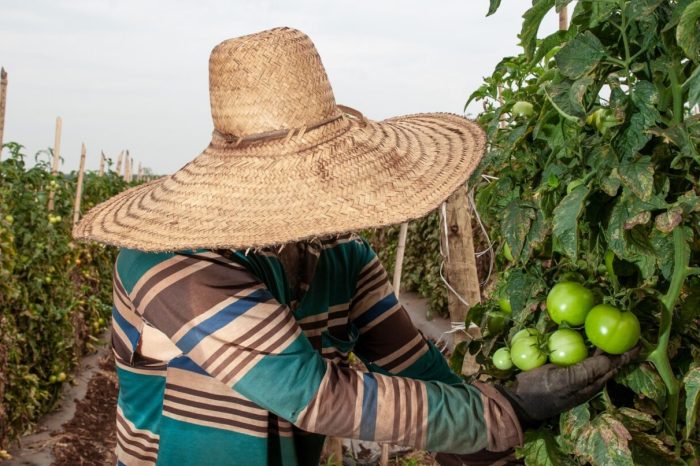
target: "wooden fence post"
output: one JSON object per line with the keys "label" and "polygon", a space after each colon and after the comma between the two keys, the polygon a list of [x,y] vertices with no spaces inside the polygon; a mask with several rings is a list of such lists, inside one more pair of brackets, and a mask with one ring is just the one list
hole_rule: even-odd
{"label": "wooden fence post", "polygon": [[128,182],[128,176],[130,164],[130,155],[129,150],[126,150],[126,156],[125,154],[124,164],[123,179]]}
{"label": "wooden fence post", "polygon": [[564,5],[559,12],[559,29],[562,30],[567,30],[568,28],[568,6]]}
{"label": "wooden fence post", "polygon": [[[448,291],[448,308],[452,322],[465,322],[468,313],[469,307],[481,302],[480,288],[475,255],[467,190],[465,187],[461,187],[448,198],[445,211],[445,218],[441,220],[446,223],[446,238],[447,244],[443,246],[443,250],[448,252],[445,264],[446,279],[459,297],[452,290]],[[466,335],[461,332],[453,332],[453,340],[454,346],[465,340]],[[445,225],[440,225],[443,232],[441,238],[445,236]],[[466,305],[460,298],[466,299]]]}
{"label": "wooden fence post", "polygon": [[3,143],[5,115],[6,103],[6,99],[8,80],[7,74],[4,68],[0,68],[0,161],[2,158],[2,149]]}
{"label": "wooden fence post", "polygon": [[141,182],[142,178],[142,164],[143,163],[139,162],[138,166],[137,179],[135,179],[139,182]]}
{"label": "wooden fence post", "polygon": [[[59,115],[56,119],[55,130],[55,138],[53,150],[53,155],[51,173],[52,177],[56,176],[58,172],[60,161],[61,140],[62,134],[62,119]],[[48,207],[48,211],[51,212],[54,210],[55,196],[55,190],[51,190],[49,194]]]}
{"label": "wooden fence post", "polygon": [[102,177],[104,174],[104,169],[106,158],[104,151],[101,151],[100,163],[99,168],[98,176]]}
{"label": "wooden fence post", "polygon": [[132,157],[130,160],[128,182],[131,183],[133,179],[134,167],[134,161]]}
{"label": "wooden fence post", "polygon": [[121,175],[121,169],[123,160],[124,152],[125,151],[120,151],[117,161],[116,168],[115,170],[118,175]]}
{"label": "wooden fence post", "polygon": [[73,225],[77,224],[80,216],[80,209],[82,192],[83,184],[84,170],[86,155],[86,147],[83,142],[81,152],[81,156],[79,169],[76,189],[76,193],[74,205],[73,220]]}

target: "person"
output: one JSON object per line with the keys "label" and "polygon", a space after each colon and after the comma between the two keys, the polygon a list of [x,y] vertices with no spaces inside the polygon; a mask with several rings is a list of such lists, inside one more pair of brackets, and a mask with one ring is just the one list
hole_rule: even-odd
{"label": "person", "polygon": [[[354,232],[415,219],[433,210],[466,180],[484,152],[485,134],[475,123],[456,115],[440,113],[410,115],[377,122],[348,107],[337,105],[321,61],[311,40],[299,30],[279,28],[221,42],[210,56],[210,93],[214,130],[211,143],[199,156],[173,174],[130,189],[93,208],[74,229],[75,238],[120,246],[115,266],[112,338],[120,389],[117,410],[117,456],[119,465],[317,465],[325,436],[376,440],[444,453],[441,460],[453,464],[480,464],[486,459],[507,457],[523,440],[522,425],[534,425],[593,396],[632,355],[594,357],[569,368],[544,367],[521,375],[522,380],[511,387],[466,382],[450,371],[440,352],[413,327],[372,247]],[[364,362],[368,371],[354,370],[348,363],[352,352]],[[167,131],[158,130],[153,137],[167,137]]]}

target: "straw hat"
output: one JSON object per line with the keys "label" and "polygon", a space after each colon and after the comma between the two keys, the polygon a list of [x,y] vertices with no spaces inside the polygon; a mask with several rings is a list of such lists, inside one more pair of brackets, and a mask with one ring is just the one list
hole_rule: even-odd
{"label": "straw hat", "polygon": [[464,183],[478,162],[484,150],[485,134],[476,124],[460,116],[443,113],[416,114],[379,121],[368,120],[355,110],[337,105],[321,60],[310,38],[296,29],[280,28],[221,42],[212,52],[209,63],[211,108],[215,130],[210,145],[197,157],[175,173],[126,191],[91,209],[73,230],[74,238],[147,251],[168,251],[203,248],[234,248],[259,247],[403,222],[426,215]]}

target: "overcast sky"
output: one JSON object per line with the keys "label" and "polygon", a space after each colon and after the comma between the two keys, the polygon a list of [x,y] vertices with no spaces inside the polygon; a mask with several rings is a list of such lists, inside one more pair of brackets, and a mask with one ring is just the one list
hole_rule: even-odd
{"label": "overcast sky", "polygon": [[[395,0],[353,1],[303,0],[287,1],[199,0],[139,0],[3,0],[0,22],[0,64],[9,72],[9,81],[4,141],[21,142],[29,155],[53,145],[55,117],[63,117],[62,171],[77,168],[81,141],[88,145],[87,169],[97,169],[100,149],[115,158],[120,149],[129,149],[133,157],[160,174],[172,173],[200,153],[208,145],[212,128],[208,96],[208,60],[211,49],[222,40],[278,26],[290,26],[302,30],[312,38],[322,58],[338,103],[354,106],[373,120],[415,112],[442,111],[461,113],[467,97],[502,57],[516,53],[522,13],[531,5],[531,0],[505,0],[498,14],[485,18],[489,0]],[[552,11],[540,28],[540,37],[557,29],[557,15]]]}

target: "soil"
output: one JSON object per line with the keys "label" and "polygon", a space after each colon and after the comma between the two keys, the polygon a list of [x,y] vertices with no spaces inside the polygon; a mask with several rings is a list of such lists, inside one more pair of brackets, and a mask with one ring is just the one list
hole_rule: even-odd
{"label": "soil", "polygon": [[58,439],[53,448],[54,466],[101,465],[114,465],[116,461],[114,451],[116,443],[115,416],[118,388],[113,358],[109,355],[102,358],[99,365],[100,369],[90,380],[85,398],[77,403],[75,416],[63,426],[63,431],[58,434]]}

